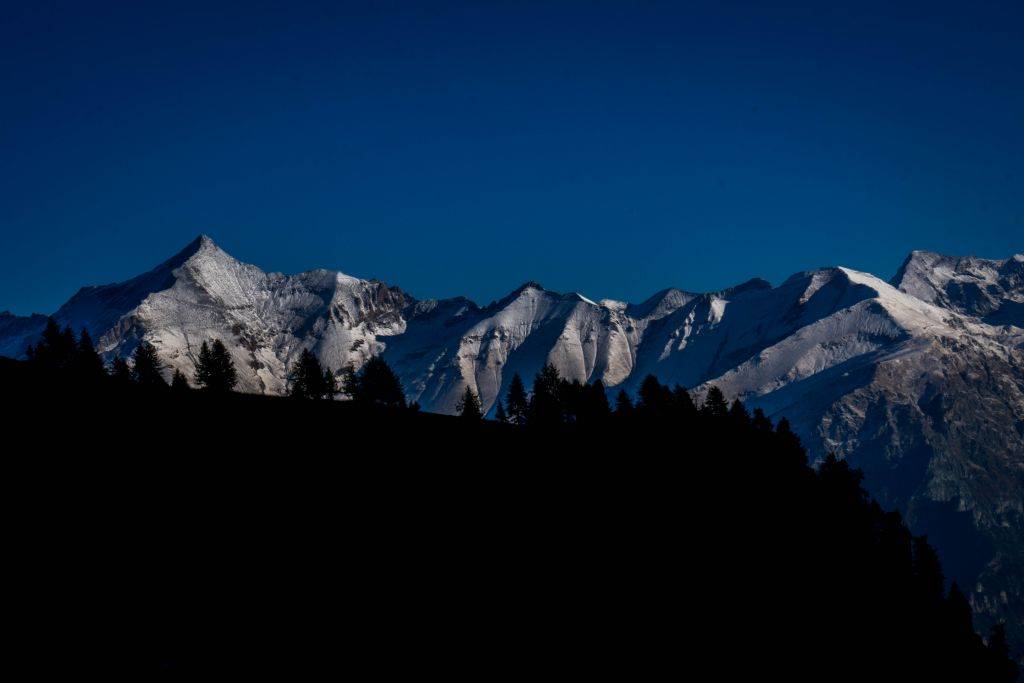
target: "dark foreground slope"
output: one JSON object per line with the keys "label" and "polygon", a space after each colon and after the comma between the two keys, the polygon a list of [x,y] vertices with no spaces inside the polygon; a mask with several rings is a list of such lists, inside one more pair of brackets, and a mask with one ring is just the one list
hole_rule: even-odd
{"label": "dark foreground slope", "polygon": [[528,429],[413,412],[361,410],[347,404],[233,395],[224,398],[108,386],[86,391],[33,378],[22,364],[3,364],[0,379],[13,405],[4,412],[5,606],[14,629],[4,664],[38,671],[179,676],[322,672],[388,676],[415,674],[478,679],[502,675],[692,675],[701,679],[764,676],[824,680],[856,674],[910,680],[1009,680],[1008,662],[973,633],[968,605],[955,591],[948,597],[932,549],[866,498],[856,473],[832,460],[815,473],[790,434],[737,416],[642,412],[583,425]]}

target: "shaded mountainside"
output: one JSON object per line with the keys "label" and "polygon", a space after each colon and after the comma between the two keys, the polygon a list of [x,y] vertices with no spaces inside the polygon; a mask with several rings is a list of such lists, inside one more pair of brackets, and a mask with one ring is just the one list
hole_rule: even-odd
{"label": "shaded mountainside", "polygon": [[[366,668],[399,676],[436,671],[456,680],[478,680],[483,672],[658,678],[669,672],[713,671],[723,678],[813,680],[844,677],[1009,683],[1016,675],[998,628],[983,640],[973,632],[970,605],[957,588],[944,586],[942,567],[928,543],[910,533],[898,513],[886,512],[861,489],[859,473],[832,457],[814,471],[789,427],[711,399],[699,412],[684,394],[647,380],[635,410],[611,414],[605,406],[563,403],[545,423],[537,389],[524,427],[371,404],[158,388],[82,370],[72,350],[67,364],[37,350],[32,364],[0,359],[0,384],[20,399],[9,414],[19,433],[35,436],[35,457],[12,458],[5,464],[11,480],[8,582],[17,587],[5,609],[16,628],[2,666],[51,674],[180,677],[250,674],[311,677]],[[561,403],[582,388],[563,381]],[[82,444],[105,444],[87,453]]]}
{"label": "shaded mountainside", "polygon": [[[996,261],[913,252],[891,283],[847,268],[824,268],[795,274],[777,287],[756,279],[721,292],[693,293],[669,288],[638,304],[551,292],[530,281],[490,306],[480,306],[464,298],[419,301],[396,287],[323,269],[285,276],[240,263],[202,236],[164,264],[126,283],[82,289],[53,316],[62,324],[88,328],[107,358],[129,354],[142,339],[153,344],[169,368],[192,376],[200,344],[212,338],[223,341],[237,367],[240,391],[282,395],[290,372],[303,350],[310,349],[325,367],[339,374],[380,354],[398,372],[410,400],[433,412],[452,413],[467,387],[479,395],[485,412],[491,410],[516,373],[528,380],[548,362],[569,380],[602,381],[609,389],[635,392],[646,374],[693,389],[698,398],[713,384],[774,416],[787,415],[816,460],[834,451],[865,471],[868,489],[886,504],[906,512],[916,531],[930,533],[985,623],[1007,618],[1016,642],[1024,646],[1024,538],[1021,531],[1024,473],[1024,255]],[[16,356],[46,320],[0,315],[0,351]]]}

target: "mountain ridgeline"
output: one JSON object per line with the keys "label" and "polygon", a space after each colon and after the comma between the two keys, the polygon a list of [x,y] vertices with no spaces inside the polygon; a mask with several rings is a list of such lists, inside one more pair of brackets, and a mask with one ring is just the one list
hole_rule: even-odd
{"label": "mountain ridgeline", "polygon": [[[20,589],[7,610],[19,625],[6,663],[52,673],[180,676],[343,672],[368,666],[390,674],[443,671],[447,677],[478,679],[482,671],[522,674],[539,670],[644,677],[701,670],[729,676],[819,680],[830,675],[1010,683],[1018,676],[1002,623],[978,636],[965,592],[947,578],[927,538],[913,535],[898,512],[885,511],[861,486],[862,474],[832,455],[815,469],[786,419],[774,421],[711,387],[698,405],[687,390],[646,377],[634,398],[622,390],[611,407],[603,384],[568,380],[549,363],[527,384],[516,374],[496,406],[502,421],[483,420],[477,395],[467,388],[457,417],[426,413],[407,403],[399,378],[379,356],[337,385],[310,353],[291,377],[288,399],[232,392],[235,370],[223,344],[205,343],[195,373],[165,382],[157,349],[143,341],[128,362],[106,370],[87,332],[79,337],[50,323],[27,361],[0,360],[0,382],[17,400],[9,414],[23,434],[40,434],[41,452],[10,462],[12,509],[22,511],[9,545],[13,581]],[[328,400],[342,391],[352,400]]]}
{"label": "mountain ridgeline", "polygon": [[[530,379],[549,364],[565,379],[592,386],[599,380],[612,398],[622,390],[635,402],[644,378],[651,374],[666,386],[682,385],[700,402],[711,386],[778,421],[784,415],[817,464],[832,452],[864,472],[866,488],[884,507],[901,511],[915,533],[928,535],[971,603],[983,629],[1004,620],[1014,644],[1024,647],[1024,255],[992,260],[913,252],[891,281],[839,266],[800,272],[775,287],[758,278],[719,292],[695,293],[669,288],[640,303],[589,299],[577,293],[558,294],[531,281],[485,307],[461,297],[422,301],[394,286],[322,269],[286,276],[241,263],[202,236],[166,262],[127,282],[82,289],[52,315],[59,325],[90,332],[104,361],[130,357],[145,342],[159,355],[167,382],[176,371],[191,378],[204,342],[220,341],[237,371],[237,391],[283,397],[293,388],[292,378],[303,357],[311,354],[339,387],[374,358],[384,359],[404,386],[404,400],[427,411],[453,414],[471,393],[484,414],[494,418],[516,375]],[[18,358],[40,335],[47,317],[0,314],[0,353]],[[681,430],[672,437],[679,444],[690,438]]]}

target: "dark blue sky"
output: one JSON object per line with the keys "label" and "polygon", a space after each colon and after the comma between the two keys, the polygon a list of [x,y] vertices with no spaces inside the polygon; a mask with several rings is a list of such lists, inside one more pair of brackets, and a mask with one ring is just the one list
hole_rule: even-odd
{"label": "dark blue sky", "polygon": [[283,272],[326,266],[397,284],[419,297],[465,294],[485,304],[528,279],[591,296],[638,300],[667,285],[696,290],[720,288],[758,275],[777,283],[795,270],[840,263],[889,277],[911,248],[1002,258],[1024,247],[1024,2],[851,3],[845,8],[770,2],[316,3],[196,3],[25,3],[0,9],[0,310],[51,312],[81,285],[125,279],[158,263],[204,231],[238,258]]}

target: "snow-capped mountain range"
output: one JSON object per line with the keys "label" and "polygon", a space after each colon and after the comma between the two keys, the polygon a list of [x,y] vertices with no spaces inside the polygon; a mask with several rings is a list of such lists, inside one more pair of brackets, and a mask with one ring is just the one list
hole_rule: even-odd
{"label": "snow-capped mountain range", "polygon": [[[551,292],[530,281],[500,300],[482,307],[467,299],[418,300],[398,288],[326,269],[285,276],[240,263],[203,235],[165,263],[125,283],[83,288],[53,315],[62,324],[89,329],[102,353],[128,355],[142,338],[154,344],[168,367],[191,375],[201,342],[221,338],[234,358],[243,391],[284,394],[290,365],[306,347],[335,372],[380,353],[397,370],[410,398],[427,410],[452,413],[466,386],[473,388],[489,410],[517,371],[526,382],[548,361],[569,379],[602,380],[609,389],[633,391],[648,373],[703,393],[711,383],[774,416],[787,415],[816,457],[835,450],[865,470],[868,486],[884,504],[901,508],[919,529],[952,534],[942,550],[971,546],[969,566],[951,568],[973,581],[973,601],[981,613],[1024,623],[1024,519],[1024,254],[997,261],[913,252],[891,282],[840,266],[797,273],[776,287],[758,278],[720,292],[694,293],[668,288],[637,304]],[[0,355],[20,356],[45,324],[46,316],[21,317],[0,313]]]}

